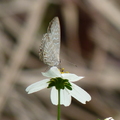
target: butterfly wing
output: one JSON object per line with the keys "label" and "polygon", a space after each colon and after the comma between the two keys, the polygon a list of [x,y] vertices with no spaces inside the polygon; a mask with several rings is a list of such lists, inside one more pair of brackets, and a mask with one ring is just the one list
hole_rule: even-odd
{"label": "butterfly wing", "polygon": [[59,61],[60,47],[60,26],[58,17],[55,17],[50,23],[48,27],[47,32],[43,37],[40,48],[40,52],[39,55],[41,60],[46,64],[50,66],[54,66],[59,65]]}
{"label": "butterfly wing", "polygon": [[43,60],[44,57],[44,53],[45,55],[44,50],[44,49],[46,42],[49,38],[48,39],[48,34],[46,34],[48,33],[44,34],[42,39],[41,42],[39,52],[39,56],[40,60],[44,62],[44,58]]}

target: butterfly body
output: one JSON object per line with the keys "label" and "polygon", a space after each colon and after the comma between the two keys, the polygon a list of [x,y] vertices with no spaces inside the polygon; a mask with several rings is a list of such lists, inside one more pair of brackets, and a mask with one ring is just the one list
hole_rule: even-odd
{"label": "butterfly body", "polygon": [[43,37],[41,43],[39,52],[39,56],[40,60],[44,62],[46,64],[50,66],[55,66],[59,65],[60,61],[59,59],[60,49],[60,25],[58,17],[55,17],[50,23],[47,30],[47,33],[43,35]]}

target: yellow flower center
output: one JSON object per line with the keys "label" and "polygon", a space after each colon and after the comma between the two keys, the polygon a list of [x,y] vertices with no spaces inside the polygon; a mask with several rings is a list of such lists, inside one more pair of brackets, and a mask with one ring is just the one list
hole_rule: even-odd
{"label": "yellow flower center", "polygon": [[66,73],[70,73],[68,71],[64,71],[64,68],[60,68],[59,71],[62,73],[60,74]]}

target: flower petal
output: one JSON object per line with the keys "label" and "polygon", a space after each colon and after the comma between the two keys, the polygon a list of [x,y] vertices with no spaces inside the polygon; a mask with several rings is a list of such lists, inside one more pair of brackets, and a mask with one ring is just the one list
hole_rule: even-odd
{"label": "flower petal", "polygon": [[58,90],[54,87],[52,87],[51,92],[51,98],[50,96],[52,104],[57,105],[58,105]]}
{"label": "flower petal", "polygon": [[46,79],[42,80],[32,84],[26,88],[26,93],[27,91],[29,95],[30,94],[38,91],[48,87],[48,83],[46,83],[50,80],[49,79]]}
{"label": "flower petal", "polygon": [[79,80],[85,77],[81,76],[77,76],[76,74],[67,73],[64,73],[62,74],[61,74],[64,79],[68,79],[69,81],[74,82]]}
{"label": "flower petal", "polygon": [[72,96],[80,102],[84,104],[86,104],[86,101],[90,101],[91,100],[91,96],[84,90],[78,86],[73,83],[69,83],[72,85],[72,90],[68,90],[71,95]]}
{"label": "flower petal", "polygon": [[61,74],[58,68],[56,67],[51,67],[50,70],[49,70],[46,72],[44,73],[43,71],[42,74],[43,76],[52,78],[57,77],[61,77]]}
{"label": "flower petal", "polygon": [[[69,106],[71,102],[71,96],[66,89],[62,90],[61,88],[60,95],[60,104],[65,106]],[[58,91],[54,86],[51,91],[51,101],[54,105],[58,105]]]}
{"label": "flower petal", "polygon": [[61,92],[61,103],[60,101],[61,105],[68,106],[71,104],[71,96],[67,90],[65,89],[63,90],[62,88],[60,94]]}
{"label": "flower petal", "polygon": [[103,120],[115,120],[111,117],[107,118]]}

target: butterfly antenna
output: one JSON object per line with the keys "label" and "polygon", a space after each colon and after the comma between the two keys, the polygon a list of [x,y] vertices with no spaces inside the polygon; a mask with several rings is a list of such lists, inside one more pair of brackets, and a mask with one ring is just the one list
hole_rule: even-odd
{"label": "butterfly antenna", "polygon": [[[76,68],[77,66],[77,65],[67,60],[63,59],[62,60],[66,61],[71,64],[75,66]],[[60,63],[63,63],[61,61],[60,59]]]}

